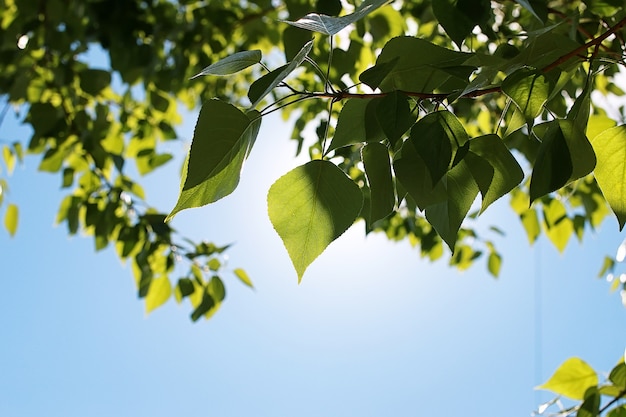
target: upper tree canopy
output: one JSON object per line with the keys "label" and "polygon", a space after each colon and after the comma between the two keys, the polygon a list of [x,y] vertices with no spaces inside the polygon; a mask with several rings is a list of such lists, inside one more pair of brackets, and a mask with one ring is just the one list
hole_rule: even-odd
{"label": "upper tree canopy", "polygon": [[[623,113],[609,115],[597,103],[601,95],[624,95],[614,80],[624,62],[626,12],[620,0],[435,0],[431,1],[249,0],[0,0],[0,93],[4,101],[0,117],[13,110],[31,130],[30,138],[0,137],[4,164],[0,179],[0,197],[5,227],[11,235],[17,232],[19,208],[7,198],[8,176],[25,153],[39,155],[39,171],[58,173],[67,195],[60,204],[56,222],[66,224],[71,235],[81,230],[93,236],[97,250],[114,244],[121,259],[131,259],[139,293],[150,312],[173,296],[179,301],[190,298],[193,320],[213,315],[226,295],[220,254],[228,248],[205,242],[194,242],[177,233],[168,222],[182,210],[215,202],[236,190],[243,166],[263,128],[262,117],[277,110],[295,123],[291,139],[310,155],[310,161],[279,178],[268,191],[268,214],[292,261],[299,279],[313,260],[354,223],[362,219],[367,232],[383,232],[392,240],[406,239],[432,261],[443,257],[462,270],[485,254],[488,271],[497,277],[502,258],[488,236],[479,236],[471,221],[505,195],[526,231],[530,245],[543,233],[562,251],[574,235],[580,240],[613,212],[621,229],[626,222],[626,130]],[[606,383],[599,383],[596,373],[580,360],[567,361],[542,388],[582,401],[574,411],[581,415],[598,415],[626,395],[625,364],[615,366]],[[138,179],[167,163],[173,156],[161,151],[161,142],[178,140],[179,107],[200,108],[176,206],[167,214],[151,207]],[[173,282],[172,272],[183,259],[184,277]],[[245,285],[253,285],[242,268],[232,271]],[[615,264],[607,257],[601,275]],[[501,225],[493,225],[492,233],[503,234]],[[602,395],[614,399],[600,407]],[[623,406],[610,413],[623,416]]]}
{"label": "upper tree canopy", "polygon": [[[13,109],[32,130],[31,138],[2,138],[5,173],[0,190],[8,189],[7,176],[25,152],[40,155],[39,171],[59,173],[68,192],[58,211],[57,222],[67,224],[70,235],[82,230],[93,235],[97,250],[114,243],[121,258],[131,258],[139,292],[150,311],[174,295],[179,301],[188,296],[194,308],[192,319],[213,314],[225,295],[219,254],[227,248],[206,242],[192,242],[177,233],[167,221],[183,209],[205,205],[229,195],[238,185],[242,165],[262,130],[263,115],[279,110],[296,121],[291,139],[310,155],[312,161],[280,177],[268,192],[269,215],[301,279],[308,265],[351,225],[363,218],[367,233],[382,231],[392,240],[407,239],[432,261],[450,254],[450,263],[463,270],[485,254],[488,270],[497,277],[502,258],[488,236],[478,236],[471,221],[505,194],[525,229],[531,245],[543,231],[560,251],[574,235],[580,239],[613,212],[621,229],[626,221],[626,129],[596,104],[595,96],[623,93],[613,82],[623,60],[625,13],[620,1],[532,1],[444,0],[435,2],[307,0],[268,1],[4,0],[0,3],[0,90],[5,102],[4,112]],[[177,202],[169,214],[151,208],[140,184],[129,172],[147,175],[173,158],[159,149],[160,142],[176,140],[180,106],[201,107]],[[17,231],[18,207],[6,201],[4,219],[9,233]],[[171,273],[180,259],[189,260],[187,277],[171,283]],[[242,268],[233,271],[246,285],[253,285]],[[614,265],[607,259],[605,271]]]}

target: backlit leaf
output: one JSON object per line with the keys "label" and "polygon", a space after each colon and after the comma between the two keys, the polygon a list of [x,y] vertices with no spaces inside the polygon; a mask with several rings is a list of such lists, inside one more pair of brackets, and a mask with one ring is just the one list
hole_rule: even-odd
{"label": "backlit leaf", "polygon": [[285,21],[287,24],[310,31],[319,32],[328,35],[334,35],[346,27],[372,12],[390,0],[364,0],[361,4],[352,14],[340,17],[333,17],[322,14],[312,13],[306,15],[296,21]]}
{"label": "backlit leaf", "polygon": [[380,126],[393,147],[402,136],[411,126],[415,122],[416,116],[412,113],[409,105],[408,98],[403,92],[394,91],[383,97],[375,100],[376,104],[375,111],[376,117]]}
{"label": "backlit leaf", "polygon": [[546,234],[551,241],[560,252],[563,252],[569,240],[574,232],[574,226],[572,220],[567,215],[566,207],[558,199],[553,199],[548,203],[543,205],[543,212],[546,229]]}
{"label": "backlit leaf", "polygon": [[[390,40],[384,47],[376,62],[376,66],[367,70],[359,79],[371,86],[375,83],[383,91],[390,91],[397,90],[419,92],[432,92],[454,77],[443,68],[463,65],[472,55],[447,49],[420,38],[408,37],[397,37]],[[463,90],[470,81],[462,81],[457,79],[456,83],[449,87]],[[386,76],[381,80],[377,80],[386,72]],[[369,79],[372,72],[376,75]],[[384,71],[380,70],[383,65]]]}
{"label": "backlit leaf", "polygon": [[464,40],[472,31],[475,26],[487,20],[492,12],[489,0],[437,0],[432,2],[433,13],[450,38],[453,40],[456,45],[460,47]]}
{"label": "backlit leaf", "polygon": [[334,135],[327,152],[346,146],[353,144],[365,142],[367,134],[366,130],[365,119],[366,110],[370,100],[356,98],[347,100],[342,108],[338,118]]}
{"label": "backlit leaf", "polygon": [[6,229],[12,237],[14,236],[17,230],[18,223],[19,213],[18,207],[14,204],[9,204],[6,209],[4,220],[4,224]]}
{"label": "backlit leaf", "polygon": [[294,169],[277,180],[270,189],[268,195],[268,209],[270,219],[275,229],[283,241],[298,275],[300,282],[307,267],[325,250],[327,246],[349,228],[357,217],[363,203],[363,197],[359,187],[331,162],[323,160],[315,160]]}
{"label": "backlit leaf", "polygon": [[232,105],[218,100],[209,100],[203,105],[194,131],[194,135],[181,182],[181,189],[177,204],[167,218],[167,222],[178,212],[187,208],[199,207],[216,201],[233,192],[239,182],[241,169],[244,161],[248,156],[255,141],[260,127],[261,119],[258,112],[252,111],[247,115]]}
{"label": "backlit leaf", "polygon": [[594,171],[594,175],[603,194],[616,216],[621,230],[626,222],[626,125],[621,125],[607,130],[593,138],[591,142],[597,158],[597,163]]}
{"label": "backlit leaf", "polygon": [[313,45],[313,41],[308,41],[302,48],[294,58],[275,75],[270,76],[271,80],[260,93],[255,92],[256,99],[252,103],[250,107],[255,108],[265,96],[271,92],[276,87],[292,72],[304,62]]}
{"label": "backlit leaf", "polygon": [[233,272],[239,280],[249,287],[253,289],[253,285],[251,280],[248,275],[243,269],[239,268],[235,269]]}
{"label": "backlit leaf", "polygon": [[145,298],[145,303],[146,313],[149,313],[158,307],[162,305],[168,300],[172,293],[171,285],[167,276],[163,276],[158,278],[152,279],[150,283],[148,292]]}
{"label": "backlit leaf", "polygon": [[425,211],[427,220],[431,223],[437,232],[448,245],[450,250],[454,252],[458,232],[462,223],[478,193],[479,189],[466,163],[463,160],[446,174],[444,184],[447,195],[447,199],[440,203],[427,207]]}
{"label": "backlit leaf", "polygon": [[378,143],[371,143],[362,148],[362,158],[370,190],[370,216],[369,221],[372,223],[385,217],[393,211],[396,202],[395,189],[392,177],[389,151],[385,145]]}
{"label": "backlit leaf", "polygon": [[262,58],[262,54],[260,50],[254,50],[250,51],[243,51],[235,53],[206,67],[199,73],[190,78],[191,79],[206,75],[215,75],[220,76],[232,74],[240,71],[260,62]]}
{"label": "backlit leaf", "polygon": [[540,125],[548,127],[541,139],[542,140],[534,166],[530,186],[530,196],[531,202],[542,196],[559,189],[568,183],[589,174],[594,168],[596,164],[596,158],[594,150],[584,134],[578,129],[573,121],[560,119]]}
{"label": "backlit leaf", "polygon": [[500,137],[496,135],[486,135],[480,137],[474,138],[469,141],[470,147],[470,152],[482,158],[490,164],[493,169],[493,176],[486,193],[483,193],[483,199],[481,209],[482,212],[495,201],[510,191],[522,181],[524,177],[523,171]]}
{"label": "backlit leaf", "polygon": [[565,361],[545,383],[535,388],[537,389],[548,390],[560,395],[568,397],[575,400],[583,400],[587,389],[598,385],[598,377],[595,371],[585,362],[578,358],[570,358]]}
{"label": "backlit leaf", "polygon": [[502,91],[513,100],[524,115],[529,126],[532,125],[534,119],[542,113],[543,107],[547,100],[551,90],[549,82],[542,73],[530,68],[522,68],[509,75],[502,83]]}

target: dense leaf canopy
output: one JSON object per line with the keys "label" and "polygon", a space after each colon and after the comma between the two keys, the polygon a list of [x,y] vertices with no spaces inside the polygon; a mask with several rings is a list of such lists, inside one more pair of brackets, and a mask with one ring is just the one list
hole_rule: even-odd
{"label": "dense leaf canopy", "polygon": [[[139,295],[150,312],[173,296],[180,302],[187,297],[192,305],[192,320],[212,316],[226,296],[220,254],[228,248],[208,242],[194,242],[178,234],[168,222],[181,210],[205,205],[230,195],[238,186],[242,166],[263,129],[262,117],[277,110],[294,123],[291,139],[298,142],[298,152],[308,151],[311,161],[279,178],[268,192],[269,217],[284,243],[300,280],[309,264],[354,223],[363,220],[367,232],[383,232],[392,240],[408,239],[429,260],[445,259],[462,270],[485,255],[489,272],[497,277],[502,259],[490,237],[477,234],[471,222],[497,200],[507,195],[532,244],[542,232],[562,251],[574,236],[580,240],[613,213],[621,230],[626,222],[626,135],[621,114],[608,115],[596,98],[624,94],[614,81],[624,62],[626,12],[621,1],[572,0],[456,0],[418,1],[262,0],[218,1],[174,0],[0,0],[0,87],[5,113],[11,108],[32,131],[30,138],[1,138],[4,165],[0,193],[5,228],[12,235],[18,230],[19,207],[4,199],[15,164],[27,153],[39,156],[39,171],[59,174],[67,195],[60,204],[56,222],[66,224],[70,235],[82,231],[92,236],[97,250],[114,244],[121,259],[131,259]],[[200,109],[175,208],[168,214],[152,208],[139,179],[167,163],[173,156],[162,152],[161,142],[177,140],[180,106]],[[577,386],[563,385],[558,373],[544,388],[585,401],[587,409],[603,391],[582,391],[598,384],[590,377]],[[622,376],[613,380],[614,397],[625,395]],[[172,270],[182,262],[189,273],[173,282]],[[251,287],[252,282],[242,268],[230,272]],[[586,371],[580,363],[566,363],[567,370]],[[601,274],[611,270],[615,263],[607,257]]]}

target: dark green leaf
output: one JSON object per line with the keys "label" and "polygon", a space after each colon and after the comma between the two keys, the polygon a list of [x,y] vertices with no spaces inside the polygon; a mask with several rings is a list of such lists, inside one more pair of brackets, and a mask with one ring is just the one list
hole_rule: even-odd
{"label": "dark green leaf", "polygon": [[472,31],[474,27],[487,21],[492,12],[489,0],[436,0],[432,2],[433,13],[446,32],[458,47],[460,48],[464,40]]}
{"label": "dark green leaf", "polygon": [[363,201],[363,196],[358,186],[330,161],[314,160],[291,171],[276,181],[269,190],[268,199],[269,217],[275,229],[283,241],[296,270],[300,282],[306,269],[314,259],[322,253],[328,245],[342,234],[354,221],[360,212]]}
{"label": "dark green leaf", "polygon": [[576,417],[597,417],[599,413],[600,406],[601,400],[601,396],[599,392],[597,387],[591,387],[586,390],[584,397],[584,400],[577,412]]}
{"label": "dark green leaf", "polygon": [[411,111],[408,100],[408,96],[401,92],[393,91],[383,97],[375,100],[375,112],[380,127],[393,147],[414,122],[415,124],[416,116]]}
{"label": "dark green leaf", "polygon": [[[498,199],[509,192],[523,180],[524,174],[522,169],[501,139],[496,135],[486,135],[469,140],[470,152],[485,160],[493,169],[493,175],[486,191],[481,186],[482,200],[481,212]],[[477,178],[481,175],[474,175],[480,187],[482,182]],[[470,170],[475,173],[474,165],[470,163]]]}
{"label": "dark green leaf", "polygon": [[596,160],[594,150],[584,134],[576,128],[575,122],[560,119],[543,124],[548,128],[542,136],[542,142],[534,166],[530,186],[530,196],[531,202],[544,195],[561,188],[569,182],[589,174],[595,168]]}
{"label": "dark green leaf", "polygon": [[354,98],[347,101],[342,108],[337,121],[337,124],[333,138],[327,152],[346,146],[353,144],[367,142],[366,110],[371,100]]}
{"label": "dark green leaf", "polygon": [[[397,90],[417,92],[432,92],[454,77],[442,69],[462,65],[472,56],[471,54],[453,51],[434,44],[426,40],[412,37],[398,37],[390,40],[384,47],[376,62],[377,70],[371,69],[361,75],[361,81],[380,87],[382,91],[390,91]],[[461,82],[457,79],[456,83],[450,86],[463,90],[470,81],[466,80]],[[392,68],[379,69],[383,64],[392,62],[398,60]],[[384,73],[388,73],[382,80],[377,82]],[[376,71],[372,74],[367,73],[371,71]]]}
{"label": "dark green leaf", "polygon": [[363,72],[359,77],[359,80],[374,90],[378,88],[382,82],[389,74],[394,68],[400,59],[401,57],[397,56],[386,62],[381,62]]}
{"label": "dark green leaf", "polygon": [[87,93],[94,96],[98,94],[102,90],[107,87],[111,84],[111,73],[105,70],[93,69],[88,69],[80,72],[80,84],[82,89]]}
{"label": "dark green leaf", "polygon": [[265,96],[271,92],[276,87],[292,72],[304,62],[313,45],[313,41],[310,41],[305,44],[292,61],[291,61],[279,72],[274,76],[272,80],[251,104],[251,108],[255,108]]}
{"label": "dark green leaf", "polygon": [[216,201],[233,192],[239,182],[241,169],[244,161],[248,156],[255,141],[260,127],[261,119],[258,112],[254,111],[247,115],[228,103],[216,100],[210,100],[202,106],[194,132],[194,136],[181,183],[181,190],[177,204],[169,215],[166,220],[170,220],[178,212],[187,208],[199,207]]}
{"label": "dark green leaf", "polygon": [[385,145],[378,143],[371,143],[362,148],[362,158],[370,190],[370,216],[369,221],[372,223],[389,215],[393,210],[396,203],[395,188],[393,183],[389,153],[388,149]]}
{"label": "dark green leaf", "polygon": [[275,82],[277,77],[281,76],[283,72],[289,64],[286,64],[264,75],[260,78],[254,81],[251,85],[249,89],[248,96],[249,100],[253,103],[258,101],[267,94],[266,92],[269,87],[273,85],[276,86]]}
{"label": "dark green leaf", "polygon": [[444,201],[426,208],[425,212],[427,220],[431,223],[437,232],[453,252],[455,247],[458,231],[474,200],[479,192],[478,186],[474,180],[469,169],[464,161],[462,161],[446,174],[444,184],[448,198]]}
{"label": "dark green leaf", "polygon": [[180,294],[183,298],[188,296],[194,293],[195,292],[195,288],[193,283],[191,279],[187,278],[182,278],[178,280],[177,287],[180,293]]}

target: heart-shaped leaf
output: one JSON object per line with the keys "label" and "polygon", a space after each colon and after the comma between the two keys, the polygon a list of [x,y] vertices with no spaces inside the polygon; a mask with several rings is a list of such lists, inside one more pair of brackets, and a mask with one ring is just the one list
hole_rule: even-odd
{"label": "heart-shaped leaf", "polygon": [[268,194],[268,211],[271,222],[285,245],[297,273],[299,283],[308,266],[325,250],[327,246],[347,230],[353,223],[359,214],[363,203],[363,196],[358,186],[333,163],[325,160],[314,160],[294,169],[277,180],[271,187]]}

